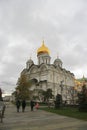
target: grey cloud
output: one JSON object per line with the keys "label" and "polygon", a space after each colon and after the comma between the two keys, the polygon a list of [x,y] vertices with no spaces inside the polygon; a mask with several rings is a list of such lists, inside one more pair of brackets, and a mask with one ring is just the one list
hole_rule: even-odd
{"label": "grey cloud", "polygon": [[87,59],[86,61],[87,47],[87,35],[87,1],[85,0],[52,0],[25,0],[1,0],[0,3],[0,74],[1,86],[7,91],[8,91],[13,88],[15,88],[16,83],[21,71],[26,66],[26,62],[31,56],[35,63],[37,63],[37,48],[41,46],[41,43],[44,38],[46,45],[50,50],[51,60],[52,64],[54,60],[58,55],[63,62],[64,67],[74,73],[77,77],[81,77],[84,72],[87,77],[86,69]]}

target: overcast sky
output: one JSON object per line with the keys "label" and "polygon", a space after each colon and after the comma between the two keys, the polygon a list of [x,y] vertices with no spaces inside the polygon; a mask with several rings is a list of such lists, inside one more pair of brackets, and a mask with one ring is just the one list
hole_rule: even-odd
{"label": "overcast sky", "polygon": [[57,54],[62,61],[63,63],[63,68],[65,68],[70,71],[74,74],[76,78],[82,78],[83,76],[87,77],[87,23],[87,0],[0,0],[0,88],[1,88],[6,92],[12,92],[16,86],[16,83],[21,71],[26,67],[26,61],[31,57],[36,65],[37,63],[37,50],[41,45],[43,40],[45,41],[45,45],[50,49],[51,63],[53,63],[53,62],[57,56]]}

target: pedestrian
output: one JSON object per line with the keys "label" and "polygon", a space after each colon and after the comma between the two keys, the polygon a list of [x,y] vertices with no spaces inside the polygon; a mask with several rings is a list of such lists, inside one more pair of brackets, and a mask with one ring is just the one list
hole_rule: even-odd
{"label": "pedestrian", "polygon": [[26,101],[24,100],[22,100],[22,112],[26,111],[25,110],[26,105]]}
{"label": "pedestrian", "polygon": [[35,106],[35,107],[38,111],[39,107],[39,103],[37,102]]}
{"label": "pedestrian", "polygon": [[3,122],[4,114],[6,106],[4,102],[2,96],[2,92],[0,88],[0,114],[1,122]]}
{"label": "pedestrian", "polygon": [[0,87],[0,101],[3,101],[2,95],[2,91]]}
{"label": "pedestrian", "polygon": [[31,111],[33,111],[33,108],[35,104],[33,100],[30,101]]}
{"label": "pedestrian", "polygon": [[21,104],[20,100],[18,99],[16,102],[17,112],[19,112]]}

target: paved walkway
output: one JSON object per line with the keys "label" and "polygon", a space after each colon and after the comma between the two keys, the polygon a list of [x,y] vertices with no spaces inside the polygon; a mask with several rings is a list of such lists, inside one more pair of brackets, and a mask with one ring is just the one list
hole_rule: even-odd
{"label": "paved walkway", "polygon": [[15,106],[11,105],[10,105],[6,108],[5,117],[3,120],[3,123],[0,123],[0,130],[87,130],[87,122],[79,120],[72,118],[67,117],[58,115],[51,113],[46,112],[41,110],[31,112],[29,107],[27,107],[25,112],[23,113],[21,112],[17,113],[16,110]]}

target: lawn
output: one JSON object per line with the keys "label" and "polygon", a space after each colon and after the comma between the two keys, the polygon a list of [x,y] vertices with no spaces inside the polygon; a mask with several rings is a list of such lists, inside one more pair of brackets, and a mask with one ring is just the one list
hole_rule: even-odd
{"label": "lawn", "polygon": [[87,121],[87,112],[79,112],[77,108],[71,108],[69,107],[57,109],[53,108],[43,107],[44,108],[40,108],[43,110],[54,113],[61,115],[62,115],[70,117],[79,119]]}

